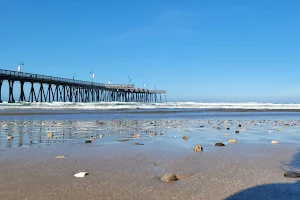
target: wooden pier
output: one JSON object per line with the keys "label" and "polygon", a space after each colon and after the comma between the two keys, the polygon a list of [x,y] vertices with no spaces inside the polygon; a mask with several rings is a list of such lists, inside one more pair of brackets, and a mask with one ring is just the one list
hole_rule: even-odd
{"label": "wooden pier", "polygon": [[[8,103],[14,103],[15,101],[34,102],[55,102],[53,101],[62,102],[109,102],[113,101],[124,102],[130,102],[159,103],[163,102],[162,95],[167,93],[165,90],[152,90],[137,88],[135,88],[133,84],[106,84],[70,79],[22,72],[0,69],[0,102],[2,102],[2,86],[4,81],[8,81]],[[20,95],[16,98],[14,95],[14,89],[18,84],[20,88]],[[30,91],[25,91],[24,86],[25,83],[30,84]]]}

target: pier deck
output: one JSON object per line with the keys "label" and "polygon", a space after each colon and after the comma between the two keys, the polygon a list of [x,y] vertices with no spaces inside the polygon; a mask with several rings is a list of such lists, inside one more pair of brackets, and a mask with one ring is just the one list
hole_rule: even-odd
{"label": "pier deck", "polygon": [[[2,85],[3,81],[8,81],[9,88],[9,97],[8,102],[12,103],[15,102],[14,92],[15,82],[20,82],[20,95],[18,99],[19,101],[38,102],[51,102],[55,101],[72,102],[86,102],[109,101],[132,102],[162,102],[161,95],[167,92],[164,90],[150,90],[141,88],[137,88],[132,84],[106,84],[72,79],[43,75],[8,70],[0,69],[0,102],[2,102],[1,91],[2,93]],[[31,87],[28,97],[25,95],[24,84],[29,83]],[[37,90],[36,87],[40,87]]]}

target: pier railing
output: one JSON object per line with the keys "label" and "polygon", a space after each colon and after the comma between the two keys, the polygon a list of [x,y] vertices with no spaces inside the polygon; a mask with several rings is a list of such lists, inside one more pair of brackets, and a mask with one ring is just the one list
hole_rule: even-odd
{"label": "pier railing", "polygon": [[86,81],[77,80],[73,79],[62,78],[53,76],[42,75],[30,73],[16,71],[12,71],[8,70],[0,69],[0,75],[8,75],[22,78],[37,79],[38,79],[42,81],[48,80],[46,81],[52,81],[63,82],[73,84],[81,84],[95,86],[104,87],[105,85],[105,84]]}
{"label": "pier railing", "polygon": [[42,75],[30,73],[15,71],[0,69],[0,75],[4,75],[18,77],[22,78],[33,79],[43,81],[50,81],[64,83],[68,84],[87,85],[95,87],[104,87],[113,89],[116,88],[122,88],[133,89],[135,85],[131,84],[106,84],[94,82],[84,81],[73,79],[63,78],[52,76]]}

